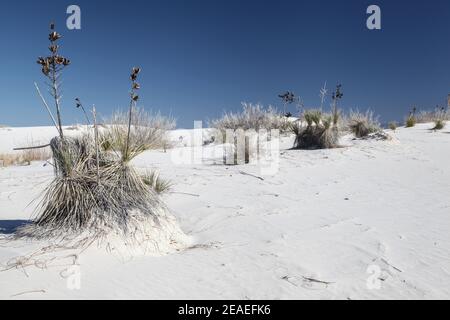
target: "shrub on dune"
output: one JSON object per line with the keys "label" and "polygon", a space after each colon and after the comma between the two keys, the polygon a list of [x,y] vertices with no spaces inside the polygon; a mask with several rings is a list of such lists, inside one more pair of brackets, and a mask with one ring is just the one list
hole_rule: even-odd
{"label": "shrub on dune", "polygon": [[435,119],[434,122],[434,128],[431,130],[441,130],[445,127],[446,121],[442,119]]}
{"label": "shrub on dune", "polygon": [[333,117],[329,115],[323,115],[319,110],[309,110],[305,111],[301,120],[292,124],[291,129],[295,136],[294,149],[321,149],[334,148],[338,146],[340,134],[338,126],[333,123]]}
{"label": "shrub on dune", "polygon": [[135,108],[131,121],[132,125],[128,133],[129,114],[126,112],[118,111],[114,112],[111,118],[109,119],[100,136],[102,148],[109,150],[113,149],[125,152],[124,148],[126,147],[125,142],[129,136],[132,145],[138,146],[144,150],[161,149],[167,148],[170,144],[168,132],[176,127],[176,122],[173,118],[163,116],[159,113],[152,113],[140,108]]}
{"label": "shrub on dune", "polygon": [[392,129],[390,130],[394,131],[396,130],[398,126],[397,122],[393,121],[391,123],[390,121],[388,125],[389,129]]}
{"label": "shrub on dune", "polygon": [[320,110],[311,109],[305,111],[300,119],[291,125],[291,131],[295,136],[294,149],[325,149],[338,147],[341,133],[340,127],[342,120],[341,113],[338,108],[338,101],[342,99],[343,96],[341,84],[336,86],[336,91],[332,93],[333,106],[331,114],[325,114]]}
{"label": "shrub on dune", "polygon": [[[213,140],[218,143],[224,143],[224,164],[230,165],[243,164],[248,164],[254,159],[260,150],[260,138],[271,140],[272,136],[271,130],[279,130],[280,133],[286,133],[290,132],[291,120],[280,113],[271,107],[265,108],[258,104],[255,105],[251,104],[243,103],[243,110],[239,113],[225,113],[222,118],[212,121],[209,125],[218,131],[220,138]],[[267,131],[267,137],[263,132]],[[260,133],[261,137],[255,137]]]}
{"label": "shrub on dune", "polygon": [[435,112],[435,118],[433,119],[434,125],[433,131],[434,130],[441,130],[445,127],[447,119],[448,121],[450,117],[448,111],[443,108],[437,108]]}
{"label": "shrub on dune", "polygon": [[434,110],[427,110],[421,111],[417,114],[416,118],[416,122],[419,123],[431,123],[436,121],[437,120],[447,121],[450,120],[450,113],[445,108],[437,106]]}
{"label": "shrub on dune", "polygon": [[410,115],[410,117],[409,115],[405,122],[405,127],[408,128],[414,127],[416,125],[417,121],[415,117],[415,116]]}
{"label": "shrub on dune", "polygon": [[0,154],[0,167],[3,166],[5,167],[15,165],[30,165],[34,161],[44,161],[48,160],[52,157],[50,152],[48,148],[43,148],[41,149],[31,149],[23,150],[22,152],[13,154]]}
{"label": "shrub on dune", "polygon": [[381,131],[380,123],[373,117],[373,112],[369,111],[363,114],[358,111],[351,111],[348,121],[348,127],[351,132],[358,138],[362,138],[367,136],[370,134]]}
{"label": "shrub on dune", "polygon": [[[145,180],[133,167],[130,163],[134,158],[153,144],[154,140],[148,140],[155,136],[135,125],[134,119],[143,119],[135,116],[135,106],[139,98],[137,91],[141,86],[136,82],[141,69],[133,68],[131,75],[131,92],[128,122],[117,126],[116,137],[110,148],[101,148],[101,141],[96,120],[95,108],[93,109],[94,123],[94,131],[77,137],[68,137],[63,134],[60,116],[56,125],[59,135],[51,140],[50,147],[52,152],[55,178],[47,189],[39,206],[39,212],[32,224],[19,228],[15,236],[24,237],[46,238],[50,237],[63,238],[85,234],[95,239],[112,233],[124,236],[135,235],[135,231],[145,225],[159,225],[160,220],[167,212],[165,207],[153,189],[148,187]],[[43,71],[45,75],[55,75],[59,80],[61,70],[56,63],[44,64]],[[60,96],[55,99],[56,109],[59,110]],[[60,38],[55,33],[52,26],[51,38]],[[59,88],[59,83],[55,80],[54,85]],[[52,111],[48,110],[53,119]],[[142,238],[147,240],[147,234]]]}
{"label": "shrub on dune", "polygon": [[239,113],[225,113],[222,118],[211,121],[210,126],[223,132],[227,130],[236,130],[238,129],[259,131],[261,129],[269,130],[276,129],[280,130],[280,133],[289,132],[290,120],[280,114],[272,107],[265,108],[258,104],[255,105],[250,103],[242,103],[243,110]]}

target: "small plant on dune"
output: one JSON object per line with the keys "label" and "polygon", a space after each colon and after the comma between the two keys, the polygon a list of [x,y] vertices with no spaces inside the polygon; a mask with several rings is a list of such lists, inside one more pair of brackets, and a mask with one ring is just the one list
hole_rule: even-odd
{"label": "small plant on dune", "polygon": [[423,110],[419,112],[416,116],[416,122],[419,123],[431,123],[436,121],[437,120],[441,120],[446,121],[450,120],[450,113],[444,107],[436,106],[437,107],[433,110]]}
{"label": "small plant on dune", "polygon": [[436,119],[434,122],[435,125],[432,130],[442,130],[445,126],[445,121],[441,119]]}
{"label": "small plant on dune", "polygon": [[24,150],[21,156],[21,161],[26,164],[29,165],[34,161],[45,161],[51,159],[51,154],[49,148],[44,148],[46,149],[34,149]]}
{"label": "small plant on dune", "polygon": [[303,117],[309,127],[310,126],[314,125],[317,126],[321,125],[322,115],[322,111],[318,110],[309,110],[304,113]]}
{"label": "small plant on dune", "polygon": [[357,138],[362,138],[367,136],[370,134],[381,131],[380,123],[374,118],[372,111],[368,110],[364,114],[357,111],[351,111],[348,121],[348,126],[350,130],[355,136]]}
{"label": "small plant on dune", "polygon": [[435,111],[435,117],[433,121],[435,125],[433,129],[434,130],[441,130],[445,127],[446,123],[446,122],[449,118],[449,114],[448,113],[445,109],[444,107],[439,108],[439,106],[438,106]]}
{"label": "small plant on dune", "polygon": [[[248,163],[255,159],[258,152],[260,140],[254,137],[259,133],[266,139],[272,139],[272,134],[271,130],[279,130],[280,133],[286,133],[290,132],[291,120],[286,117],[281,115],[277,110],[271,107],[265,108],[258,104],[254,105],[253,104],[243,103],[243,110],[239,113],[225,113],[222,118],[210,122],[210,126],[218,131],[218,138],[215,137],[214,142],[224,144],[224,164],[232,165]],[[263,130],[268,132],[266,137]]]}
{"label": "small plant on dune", "polygon": [[338,102],[343,98],[342,85],[336,85],[336,90],[332,95],[332,99],[333,101],[331,114],[326,114],[319,110],[312,109],[304,111],[302,117],[296,122],[291,125],[291,131],[295,136],[294,149],[322,149],[335,148],[339,145],[340,131],[341,114],[338,108]]}
{"label": "small plant on dune", "polygon": [[144,183],[148,186],[152,188],[156,193],[161,194],[167,193],[171,189],[173,185],[171,181],[163,179],[160,175],[158,171],[154,170],[145,173],[142,177]]}
{"label": "small plant on dune", "polygon": [[417,108],[415,107],[414,106],[411,112],[410,110],[410,112],[407,118],[406,117],[405,126],[406,128],[410,128],[415,126],[417,122],[416,115]]}
{"label": "small plant on dune", "polygon": [[48,147],[44,148],[35,148],[25,148],[21,151],[13,154],[0,154],[0,167],[4,167],[16,165],[30,165],[34,161],[45,161],[50,160],[52,156],[50,151]]}
{"label": "small plant on dune", "polygon": [[126,142],[129,138],[129,143],[132,149],[138,149],[141,151],[156,149],[164,149],[170,146],[169,131],[175,128],[176,124],[175,120],[169,117],[162,116],[161,114],[148,112],[140,108],[134,108],[131,120],[130,132],[128,133],[129,113],[118,111],[114,112],[110,119],[106,121],[106,125],[100,136],[101,146],[105,151],[114,149],[122,152],[126,152]]}
{"label": "small plant on dune", "polygon": [[319,110],[306,110],[300,120],[292,124],[291,129],[296,137],[294,144],[294,148],[299,149],[321,149],[334,148],[338,146],[339,134],[339,129],[333,122],[333,115],[325,115]]}
{"label": "small plant on dune", "polygon": [[282,133],[289,132],[290,120],[280,115],[280,113],[275,109],[271,107],[265,108],[257,103],[256,105],[249,103],[242,103],[242,111],[239,113],[226,113],[219,119],[214,120],[209,123],[211,127],[219,130],[224,134],[226,130],[236,130],[240,129],[245,130],[253,130],[258,131],[262,129],[267,130],[278,129]]}
{"label": "small plant on dune", "polygon": [[396,131],[396,130],[398,126],[398,123],[395,121],[391,121],[391,123],[390,121],[388,125],[389,129],[391,129],[392,131]]}

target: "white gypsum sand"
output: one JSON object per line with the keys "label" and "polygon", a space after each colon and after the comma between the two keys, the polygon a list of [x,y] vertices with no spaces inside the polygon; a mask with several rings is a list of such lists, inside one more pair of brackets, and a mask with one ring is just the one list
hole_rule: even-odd
{"label": "white gypsum sand", "polygon": [[[150,254],[91,246],[86,251],[60,247],[47,241],[0,241],[0,267],[7,271],[0,272],[0,298],[11,299],[96,299],[368,299],[445,299],[450,297],[450,202],[448,195],[450,188],[450,126],[439,132],[429,131],[433,124],[420,124],[413,128],[400,128],[391,133],[393,141],[353,140],[347,135],[342,140],[343,148],[311,151],[291,150],[293,137],[282,137],[278,174],[263,177],[258,167],[250,165],[224,166],[219,156],[222,145],[209,144],[203,151],[204,163],[176,164],[171,161],[179,155],[192,152],[188,129],[170,133],[177,148],[166,151],[147,151],[132,162],[140,170],[157,168],[163,177],[172,180],[175,184],[172,191],[164,196],[164,201],[189,239],[180,239],[184,246],[168,246]],[[6,237],[31,217],[36,203],[28,204],[40,195],[53,177],[53,167],[35,161],[29,166],[13,166],[0,169],[0,237]],[[54,128],[2,128],[0,132],[0,153],[27,144],[31,135],[34,141],[46,141],[55,135]],[[74,265],[79,278],[79,288],[73,288]]]}

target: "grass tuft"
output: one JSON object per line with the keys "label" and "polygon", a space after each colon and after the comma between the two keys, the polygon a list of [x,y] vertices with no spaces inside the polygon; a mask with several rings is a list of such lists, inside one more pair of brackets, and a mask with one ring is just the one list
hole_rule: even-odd
{"label": "grass tuft", "polygon": [[398,127],[398,123],[395,121],[391,121],[393,122],[389,122],[388,126],[390,130],[391,129],[392,131],[396,131],[397,127]]}
{"label": "grass tuft", "polygon": [[435,121],[434,119],[434,124],[435,124],[434,128],[431,130],[441,130],[445,127],[446,121],[442,119],[436,119]]}
{"label": "grass tuft", "polygon": [[259,131],[261,129],[269,130],[278,129],[282,134],[289,131],[291,121],[287,118],[283,116],[275,109],[271,107],[265,108],[259,104],[243,103],[242,106],[243,110],[239,113],[225,113],[222,118],[211,121],[210,126],[223,132],[227,130],[238,130],[238,129]]}
{"label": "grass tuft", "polygon": [[[295,134],[296,138],[294,144],[294,149],[323,149],[334,148],[338,146],[340,131],[338,125],[334,123],[339,121],[332,115],[323,115],[319,110],[306,110],[301,119],[291,125],[291,131]],[[306,126],[303,124],[306,123]]]}
{"label": "grass tuft", "polygon": [[148,186],[152,188],[157,194],[162,194],[166,193],[171,190],[171,189],[173,185],[171,181],[161,178],[159,172],[155,170],[153,170],[145,173],[142,177],[143,182]]}
{"label": "grass tuft", "polygon": [[118,111],[114,113],[108,123],[102,131],[100,137],[100,145],[104,151],[115,151],[121,154],[127,162],[146,150],[161,149],[165,149],[170,145],[169,141],[168,132],[176,127],[176,121],[172,118],[163,116],[158,113],[154,114],[141,109],[136,109],[132,116],[130,131],[129,142],[127,145],[129,114],[125,112]]}
{"label": "grass tuft", "polygon": [[406,120],[405,123],[405,127],[407,128],[411,128],[415,126],[417,122],[417,120],[415,116],[413,115],[409,115]]}
{"label": "grass tuft", "polygon": [[368,136],[369,134],[381,131],[380,123],[374,118],[372,111],[368,110],[364,114],[358,111],[351,111],[348,121],[348,127],[351,132],[358,138],[362,138]]}

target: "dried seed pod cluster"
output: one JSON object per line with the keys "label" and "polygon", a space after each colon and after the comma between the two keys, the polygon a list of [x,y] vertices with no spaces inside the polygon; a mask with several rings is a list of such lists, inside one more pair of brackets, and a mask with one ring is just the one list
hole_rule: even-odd
{"label": "dried seed pod cluster", "polygon": [[135,91],[140,89],[140,86],[138,82],[137,81],[137,77],[141,70],[139,67],[134,67],[132,70],[132,72],[130,78],[132,82],[132,84],[131,99],[135,102],[137,102],[139,100],[139,96],[137,95]]}
{"label": "dried seed pod cluster", "polygon": [[56,42],[62,37],[58,32],[54,31],[55,25],[52,23],[50,26],[51,32],[49,35],[49,39],[51,43],[49,48],[51,55],[47,57],[39,57],[37,61],[42,67],[42,71],[45,76],[51,76],[49,75],[55,76],[55,73],[59,71],[63,67],[70,65],[70,60],[58,54],[59,46]]}
{"label": "dried seed pod cluster", "polygon": [[340,85],[339,83],[336,88],[336,92],[333,92],[332,97],[333,100],[338,100],[343,98],[342,87],[341,83]]}

